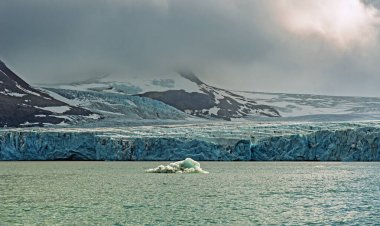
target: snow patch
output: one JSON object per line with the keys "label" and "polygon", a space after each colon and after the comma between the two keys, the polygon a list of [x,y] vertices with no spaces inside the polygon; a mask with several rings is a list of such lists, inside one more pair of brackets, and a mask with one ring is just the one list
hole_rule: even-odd
{"label": "snow patch", "polygon": [[210,114],[218,115],[218,111],[221,109],[218,107],[213,107],[208,110],[209,111],[209,115]]}
{"label": "snow patch", "polygon": [[70,125],[63,121],[58,124],[56,125],[59,126],[66,126]]}
{"label": "snow patch", "polygon": [[46,93],[47,93],[47,94],[55,99],[68,104],[68,105],[75,106],[81,106],[79,105],[83,103],[82,102],[78,100],[74,99],[69,99],[62,96],[52,91],[45,89],[42,90]]}
{"label": "snow patch", "polygon": [[8,91],[10,90],[5,89],[5,91],[0,91],[0,93],[8,96],[21,97],[25,96],[27,94],[23,94],[12,92]]}
{"label": "snow patch", "polygon": [[[1,70],[0,71],[0,72],[6,76],[7,77],[9,76]],[[2,82],[1,81],[1,83],[2,83]]]}
{"label": "snow patch", "polygon": [[23,94],[12,92],[7,94],[10,96],[18,97],[22,97],[26,95],[27,94]]}
{"label": "snow patch", "polygon": [[88,116],[85,117],[87,118],[96,120],[101,118],[101,116],[97,114],[92,114]]}
{"label": "snow patch", "polygon": [[54,106],[46,107],[42,107],[34,106],[37,108],[48,111],[56,113],[61,114],[65,112],[70,110],[71,108],[68,106]]}
{"label": "snow patch", "polygon": [[32,123],[31,123],[27,121],[24,123],[20,124],[20,126],[32,126],[39,125],[39,123],[38,122]]}
{"label": "snow patch", "polygon": [[26,89],[21,86],[18,84],[16,84],[16,87],[21,90],[27,93],[37,96],[42,96],[40,94]]}

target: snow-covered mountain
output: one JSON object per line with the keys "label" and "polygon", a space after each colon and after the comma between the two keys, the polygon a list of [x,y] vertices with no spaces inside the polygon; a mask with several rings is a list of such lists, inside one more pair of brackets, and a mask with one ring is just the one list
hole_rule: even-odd
{"label": "snow-covered mountain", "polygon": [[316,95],[310,94],[297,94],[275,93],[253,92],[236,92],[240,95],[257,100],[258,102],[272,106],[279,111],[282,116],[286,118],[290,118],[299,119],[303,118],[307,119],[324,120],[340,120],[363,119],[380,119],[380,98],[376,97],[361,97],[339,96]]}
{"label": "snow-covered mountain", "polygon": [[[80,102],[77,106],[86,107],[92,111],[99,112],[99,110],[120,113],[120,109],[118,110],[112,109],[112,104],[119,104],[119,106],[127,107],[123,113],[127,115],[131,112],[130,103],[138,100],[141,98],[159,101],[191,116],[212,119],[221,119],[228,120],[259,116],[272,117],[279,117],[280,115],[277,110],[267,105],[260,104],[249,98],[239,95],[227,90],[211,86],[204,83],[191,72],[180,72],[182,73],[165,76],[158,79],[147,78],[149,79],[134,77],[128,78],[128,82],[113,82],[105,78],[66,85],[57,85],[44,88],[56,93],[69,99],[69,103]],[[163,104],[158,115],[162,117],[156,117],[157,114],[150,114],[151,118],[184,118],[183,115],[176,112],[177,114],[161,112],[165,108]],[[108,97],[113,97],[124,98],[123,103],[116,101],[111,101]],[[136,103],[132,106],[143,109],[133,111],[145,111],[141,104]],[[100,101],[103,105],[104,109],[99,108]],[[76,96],[71,94],[76,93]]]}
{"label": "snow-covered mountain", "polygon": [[51,124],[60,124],[71,123],[76,120],[82,120],[88,118],[98,118],[101,116],[92,114],[92,112],[78,107],[68,105],[68,104],[55,99],[46,93],[32,87],[13,72],[0,60],[0,127],[8,126],[12,127],[25,126],[39,126]]}
{"label": "snow-covered mountain", "polygon": [[184,120],[191,116],[199,118],[234,120],[242,119],[291,120],[310,120],[314,121],[335,120],[380,119],[380,98],[370,97],[345,97],[321,95],[253,92],[233,91],[208,85],[203,82],[191,72],[182,72],[152,78],[136,77],[128,77],[126,82],[122,82],[106,77],[69,84],[43,86],[54,98],[78,107],[83,107],[105,116],[106,120],[111,119],[106,123],[122,122],[126,120],[145,119],[157,120],[163,119]]}

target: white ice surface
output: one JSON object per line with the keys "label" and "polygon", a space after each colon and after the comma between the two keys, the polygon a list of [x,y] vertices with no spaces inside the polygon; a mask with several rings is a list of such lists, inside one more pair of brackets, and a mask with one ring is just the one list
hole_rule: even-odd
{"label": "white ice surface", "polygon": [[[199,86],[193,82],[176,74],[169,74],[151,78],[152,77],[134,76],[129,76],[125,77],[125,82],[114,79],[111,77],[107,77],[87,83],[86,82],[73,84],[51,85],[42,85],[45,87],[52,87],[61,89],[76,90],[80,91],[97,90],[102,90],[106,92],[118,93],[117,87],[123,86],[130,87],[130,90],[126,90],[130,94],[135,94],[148,92],[152,91],[156,91],[160,92],[170,90],[184,90],[188,92],[198,92],[202,93]],[[162,81],[170,81],[171,86],[166,86],[161,84]],[[138,91],[133,89],[137,88]]]}

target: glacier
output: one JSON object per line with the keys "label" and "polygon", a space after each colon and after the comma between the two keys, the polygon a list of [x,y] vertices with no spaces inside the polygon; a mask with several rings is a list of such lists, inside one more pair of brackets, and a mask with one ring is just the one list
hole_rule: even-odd
{"label": "glacier", "polygon": [[41,128],[19,129],[0,129],[0,160],[105,160],[116,161],[120,160],[135,161],[177,161],[187,158],[191,158],[197,161],[380,161],[380,122],[332,123],[243,123],[213,123],[178,125],[164,125],[109,128]]}
{"label": "glacier", "polygon": [[55,97],[60,96],[62,100],[71,104],[87,108],[104,115],[121,116],[124,120],[129,119],[185,119],[189,116],[175,108],[158,101],[147,98],[145,98],[117,93],[104,93],[93,91],[67,90],[61,89],[46,88],[46,90],[53,94],[56,93]]}

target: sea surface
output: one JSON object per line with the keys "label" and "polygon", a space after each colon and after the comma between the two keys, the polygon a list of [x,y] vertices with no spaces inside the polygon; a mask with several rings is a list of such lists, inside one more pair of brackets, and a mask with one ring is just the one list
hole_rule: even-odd
{"label": "sea surface", "polygon": [[164,162],[0,162],[0,225],[208,225],[234,225],[283,224],[288,225],[311,224],[355,224],[360,225],[380,223],[380,163],[333,163],[311,162],[201,162],[201,167],[210,174],[152,174],[144,173],[145,169],[155,167]]}

